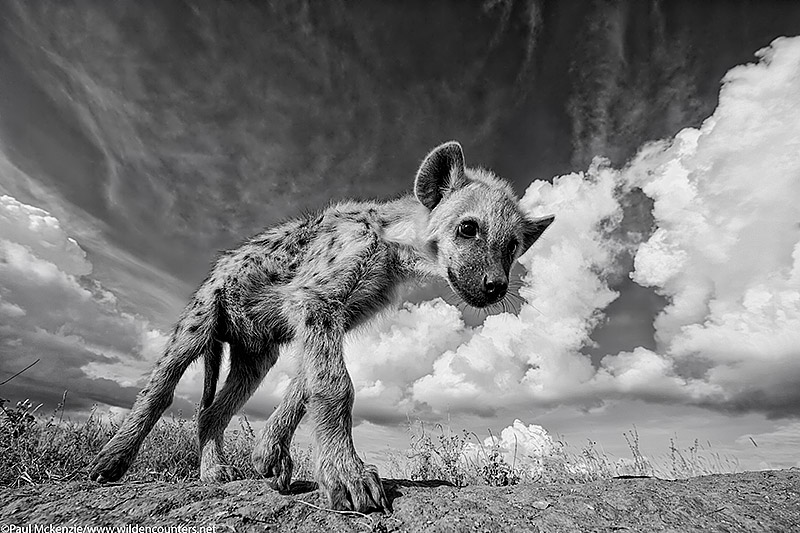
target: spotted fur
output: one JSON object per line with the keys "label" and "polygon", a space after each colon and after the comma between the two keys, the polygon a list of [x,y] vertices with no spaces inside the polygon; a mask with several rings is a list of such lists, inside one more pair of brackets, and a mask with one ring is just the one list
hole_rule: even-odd
{"label": "spotted fur", "polygon": [[[257,471],[276,477],[279,490],[288,490],[293,469],[289,446],[298,423],[308,412],[314,423],[317,481],[331,508],[364,511],[374,508],[391,510],[375,466],[364,464],[356,452],[351,435],[354,389],[343,359],[342,348],[345,334],[391,304],[399,285],[414,278],[434,275],[444,278],[464,301],[478,308],[493,304],[505,297],[510,266],[541,234],[554,218],[528,219],[520,210],[511,186],[487,171],[465,167],[462,147],[454,141],[435,148],[424,160],[415,179],[414,194],[389,202],[341,202],[324,210],[264,231],[238,248],[222,255],[184,310],[163,355],[121,427],[96,458],[90,477],[100,482],[120,480],[134,459],[142,442],[172,400],[178,380],[192,362],[204,358],[205,380],[197,431],[201,453],[201,480],[213,481],[229,480],[233,474],[224,457],[223,433],[233,415],[245,404],[278,358],[280,348],[294,341],[301,346],[300,369],[268,422],[252,453]],[[230,346],[230,373],[220,391],[216,391],[223,344]]]}

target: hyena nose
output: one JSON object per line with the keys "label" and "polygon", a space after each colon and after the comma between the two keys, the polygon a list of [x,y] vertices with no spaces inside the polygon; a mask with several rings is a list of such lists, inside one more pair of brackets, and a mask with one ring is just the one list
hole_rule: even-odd
{"label": "hyena nose", "polygon": [[495,300],[500,298],[505,295],[508,285],[507,279],[498,277],[489,278],[488,276],[484,276],[483,283],[484,292],[487,298],[491,300]]}

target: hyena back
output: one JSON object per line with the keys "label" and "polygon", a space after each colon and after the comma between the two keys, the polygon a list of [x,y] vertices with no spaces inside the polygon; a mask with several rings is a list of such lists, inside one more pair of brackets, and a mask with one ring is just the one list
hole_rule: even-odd
{"label": "hyena back", "polygon": [[[202,357],[205,363],[204,389],[198,423],[202,480],[215,481],[229,480],[233,473],[226,463],[222,445],[225,426],[256,389],[279,356],[279,348],[294,340],[302,347],[298,374],[291,381],[284,398],[270,417],[252,452],[257,471],[276,478],[279,491],[288,490],[293,469],[289,448],[296,427],[307,411],[313,420],[316,456],[315,477],[331,508],[364,511],[374,508],[391,510],[375,466],[364,464],[356,453],[351,436],[354,389],[342,357],[344,334],[391,303],[397,286],[415,277],[439,276],[447,280],[454,292],[469,305],[482,308],[505,298],[511,264],[533,244],[553,220],[552,216],[532,220],[522,213],[511,187],[488,171],[465,167],[461,145],[450,141],[429,152],[416,174],[414,194],[389,202],[345,202],[263,232],[233,251],[223,254],[182,313],[164,353],[117,434],[108,442],[96,459],[90,475],[95,481],[114,481],[124,476],[146,436],[171,402],[178,380],[192,362]],[[230,347],[230,371],[220,391],[216,391],[223,343]]]}

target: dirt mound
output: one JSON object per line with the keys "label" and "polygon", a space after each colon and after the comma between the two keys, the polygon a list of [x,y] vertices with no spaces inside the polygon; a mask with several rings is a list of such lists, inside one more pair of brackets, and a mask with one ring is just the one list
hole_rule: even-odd
{"label": "dirt mound", "polygon": [[102,486],[88,481],[34,486],[4,491],[0,496],[0,524],[2,533],[26,532],[10,526],[47,525],[59,526],[136,524],[143,526],[185,525],[184,533],[210,533],[226,531],[334,532],[505,531],[581,532],[606,531],[770,531],[783,532],[800,531],[800,469],[698,477],[674,482],[650,478],[613,479],[584,484],[451,487],[444,483],[384,480],[395,510],[392,516],[345,514],[320,509],[323,503],[313,483],[295,482],[292,495],[279,495],[262,480],[242,480],[219,485],[155,483],[126,483]]}

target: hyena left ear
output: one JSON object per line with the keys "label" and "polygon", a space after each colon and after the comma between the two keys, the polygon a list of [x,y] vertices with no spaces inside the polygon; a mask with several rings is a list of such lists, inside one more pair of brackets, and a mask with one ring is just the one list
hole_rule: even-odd
{"label": "hyena left ear", "polygon": [[524,254],[549,226],[554,220],[555,216],[553,215],[546,216],[533,219],[524,218],[523,227],[523,243],[519,255]]}
{"label": "hyena left ear", "polygon": [[430,210],[436,207],[445,195],[449,192],[465,185],[467,181],[464,173],[465,167],[464,155],[461,145],[455,141],[450,141],[435,148],[425,158],[416,174],[414,189],[417,199]]}

